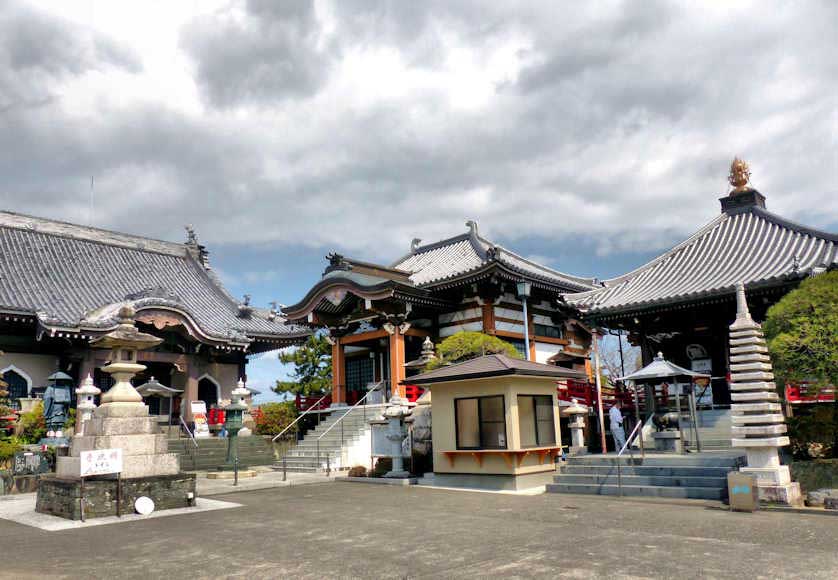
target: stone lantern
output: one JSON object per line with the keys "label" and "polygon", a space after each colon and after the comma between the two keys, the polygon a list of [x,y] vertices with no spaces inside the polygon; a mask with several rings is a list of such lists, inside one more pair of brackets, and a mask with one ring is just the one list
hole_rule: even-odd
{"label": "stone lantern", "polygon": [[388,423],[388,427],[386,439],[391,442],[391,447],[392,469],[383,476],[389,478],[405,478],[409,477],[409,472],[404,470],[403,461],[403,445],[405,438],[405,428],[403,420],[410,413],[411,407],[415,406],[415,403],[410,403],[407,399],[396,394],[392,396],[383,414]]}
{"label": "stone lantern", "polygon": [[571,406],[562,410],[562,414],[569,418],[569,426],[571,433],[571,445],[569,451],[570,455],[579,455],[587,453],[587,447],[585,446],[584,437],[585,417],[588,413],[588,407],[579,404],[577,399],[573,397]]}
{"label": "stone lantern", "polygon": [[101,393],[101,390],[95,386],[92,378],[90,374],[81,382],[80,386],[76,389],[77,401],[76,433],[83,434],[85,423],[91,419],[96,408],[95,397]]}
{"label": "stone lantern", "polygon": [[228,438],[228,446],[226,462],[229,466],[237,468],[238,456],[238,434],[243,426],[243,416],[248,407],[244,402],[244,398],[250,395],[250,391],[245,386],[244,382],[240,379],[237,384],[237,386],[231,393],[231,403],[224,408],[225,412],[225,421],[224,425]]}

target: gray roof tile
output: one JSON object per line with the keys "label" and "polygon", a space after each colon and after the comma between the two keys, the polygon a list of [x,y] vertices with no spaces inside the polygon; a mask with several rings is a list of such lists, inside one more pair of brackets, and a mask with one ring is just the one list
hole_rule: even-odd
{"label": "gray roof tile", "polygon": [[830,268],[838,265],[838,235],[816,231],[784,219],[756,205],[744,209],[723,213],[682,243],[650,262],[627,274],[604,282],[604,287],[586,292],[565,295],[566,301],[591,313],[617,313],[656,305],[688,301],[710,295],[733,294],[737,283],[743,282],[748,286],[766,285],[781,279],[803,277],[817,268]]}
{"label": "gray roof tile", "polygon": [[6,212],[0,212],[0,310],[34,313],[45,327],[71,330],[104,328],[114,323],[118,304],[129,300],[139,307],[174,308],[185,312],[209,338],[222,342],[247,343],[251,338],[282,339],[306,335],[307,329],[286,323],[280,316],[271,321],[265,311],[253,308],[249,316],[240,317],[238,304],[221,285],[214,273],[195,258],[187,245],[155,240]]}
{"label": "gray roof tile", "polygon": [[404,383],[417,385],[478,378],[485,378],[510,375],[541,376],[558,378],[582,379],[587,377],[584,372],[569,369],[561,367],[512,358],[501,354],[493,354],[472,359],[459,363],[443,367],[406,379]]}

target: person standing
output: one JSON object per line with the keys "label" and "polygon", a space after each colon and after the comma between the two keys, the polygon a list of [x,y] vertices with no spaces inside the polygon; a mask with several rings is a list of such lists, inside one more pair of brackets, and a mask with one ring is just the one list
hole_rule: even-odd
{"label": "person standing", "polygon": [[618,452],[622,449],[626,442],[626,437],[623,426],[623,417],[621,412],[622,404],[621,400],[617,400],[611,408],[609,412],[611,432],[614,440],[615,447],[615,451]]}

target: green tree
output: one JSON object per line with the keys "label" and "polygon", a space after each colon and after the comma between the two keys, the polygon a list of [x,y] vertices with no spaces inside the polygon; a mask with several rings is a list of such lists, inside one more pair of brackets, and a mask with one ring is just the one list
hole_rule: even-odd
{"label": "green tree", "polygon": [[427,365],[427,369],[431,370],[445,364],[453,364],[489,354],[503,354],[515,358],[522,358],[513,345],[497,337],[479,332],[463,331],[448,337],[439,343],[437,347],[437,358]]}
{"label": "green tree", "polygon": [[[763,326],[776,375],[783,383],[808,381],[810,389],[817,391],[829,385],[838,385],[838,270],[808,278],[769,309]],[[813,412],[789,418],[789,434],[792,440],[792,447],[797,456],[838,456],[838,396],[833,405],[817,405]]]}
{"label": "green tree", "polygon": [[292,364],[294,368],[290,375],[290,381],[277,381],[273,391],[282,394],[286,393],[306,395],[318,395],[327,392],[331,387],[332,378],[331,347],[325,336],[316,334],[309,337],[305,344],[288,351],[280,353],[279,360],[284,364]]}
{"label": "green tree", "polygon": [[[262,435],[276,435],[291,424],[296,418],[298,413],[293,401],[287,401],[285,402],[275,402],[262,404],[259,408],[259,412],[255,413],[256,433]],[[298,425],[296,425],[289,431],[296,432]]]}
{"label": "green tree", "polygon": [[807,381],[819,386],[838,385],[838,271],[832,271],[804,280],[797,289],[790,292],[769,309],[763,326],[775,372],[785,382]]}

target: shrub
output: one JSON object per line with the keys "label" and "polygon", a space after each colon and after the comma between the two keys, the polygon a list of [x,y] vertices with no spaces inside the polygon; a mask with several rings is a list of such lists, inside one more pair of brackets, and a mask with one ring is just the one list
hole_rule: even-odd
{"label": "shrub", "polygon": [[838,451],[835,447],[834,443],[838,437],[838,414],[834,405],[817,404],[810,413],[795,416],[788,419],[788,432],[791,442],[791,448],[795,457],[799,459],[822,457],[827,458],[837,456]]}
{"label": "shrub", "polygon": [[479,332],[464,331],[455,334],[443,340],[437,347],[437,358],[427,365],[428,371],[444,364],[453,364],[490,354],[503,354],[512,358],[522,358],[513,345],[497,337]]}
{"label": "shrub", "polygon": [[26,443],[38,443],[46,434],[46,425],[43,410],[43,404],[40,400],[30,411],[20,415],[19,430],[19,437]]}
{"label": "shrub", "polygon": [[[276,435],[293,422],[296,418],[298,413],[293,401],[288,401],[284,402],[268,403],[259,406],[259,412],[252,415],[256,424],[256,430],[257,434],[266,435]],[[296,424],[289,432],[295,432],[297,428]]]}
{"label": "shrub", "polygon": [[348,477],[367,477],[367,470],[364,466],[356,465],[351,468],[348,472]]}
{"label": "shrub", "polygon": [[0,468],[6,467],[7,468],[10,466],[16,452],[20,451],[22,447],[20,439],[16,437],[11,437],[9,438],[0,438]]}

